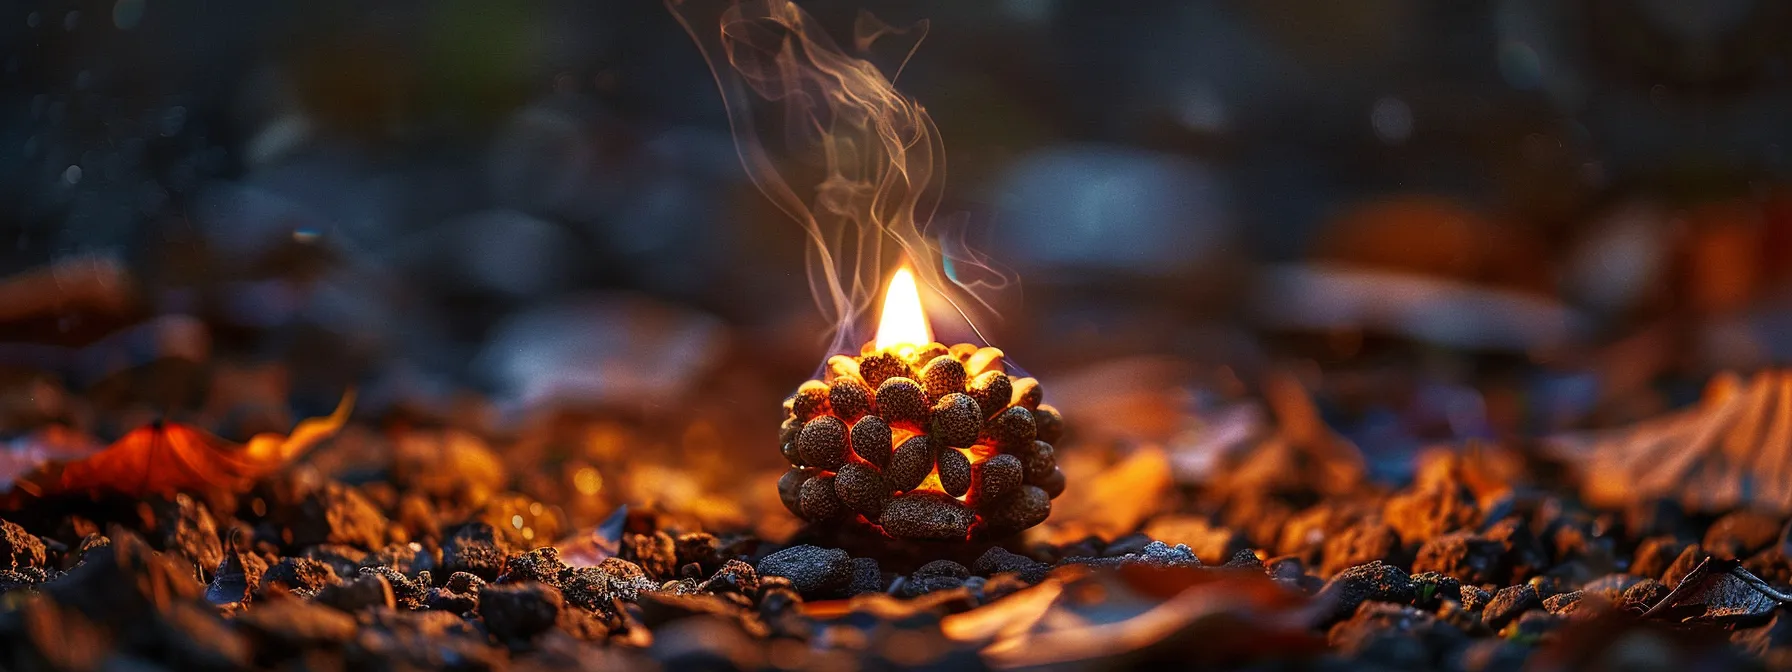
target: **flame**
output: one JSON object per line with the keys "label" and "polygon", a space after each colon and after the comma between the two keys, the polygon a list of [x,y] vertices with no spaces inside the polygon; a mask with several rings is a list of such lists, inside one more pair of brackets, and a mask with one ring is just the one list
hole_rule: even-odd
{"label": "flame", "polygon": [[897,271],[890,282],[883,301],[881,317],[875,339],[875,347],[880,350],[906,346],[920,347],[933,341],[930,326],[923,311],[918,289],[912,271],[906,266]]}

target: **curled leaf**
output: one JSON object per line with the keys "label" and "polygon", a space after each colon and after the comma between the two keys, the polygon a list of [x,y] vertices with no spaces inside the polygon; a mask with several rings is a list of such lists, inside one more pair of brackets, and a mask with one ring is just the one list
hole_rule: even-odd
{"label": "curled leaf", "polygon": [[243,490],[256,480],[296,458],[338,431],[345,424],[356,396],[350,390],[330,416],[303,420],[289,435],[262,433],[239,445],[188,425],[160,422],[133,430],[106,448],[80,459],[48,462],[16,483],[15,491],[37,496],[73,493],[108,494],[133,497],[208,489]]}
{"label": "curled leaf", "polygon": [[1764,617],[1782,604],[1792,601],[1792,596],[1775,589],[1740,565],[1738,561],[1706,558],[1687,575],[1673,591],[1645,613],[1644,618],[1677,615],[1687,622],[1722,622]]}

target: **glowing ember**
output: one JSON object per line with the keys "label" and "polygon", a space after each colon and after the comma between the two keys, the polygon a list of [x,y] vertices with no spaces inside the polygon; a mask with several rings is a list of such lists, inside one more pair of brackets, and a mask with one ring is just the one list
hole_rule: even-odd
{"label": "glowing ember", "polygon": [[875,347],[880,350],[903,346],[918,347],[932,342],[931,330],[923,310],[914,276],[908,267],[903,267],[895,273],[885,294],[880,322],[875,339]]}

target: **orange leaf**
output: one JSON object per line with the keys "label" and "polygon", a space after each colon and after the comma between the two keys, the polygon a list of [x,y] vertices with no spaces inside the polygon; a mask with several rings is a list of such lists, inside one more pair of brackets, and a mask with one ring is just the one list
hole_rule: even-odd
{"label": "orange leaf", "polygon": [[257,479],[287,463],[338,431],[346,422],[355,397],[351,389],[330,416],[303,420],[288,436],[266,433],[255,436],[241,446],[196,428],[176,423],[158,423],[133,430],[102,451],[81,459],[59,463],[51,463],[18,484],[21,491],[41,496],[68,493],[111,494],[133,497],[207,489],[244,490]]}

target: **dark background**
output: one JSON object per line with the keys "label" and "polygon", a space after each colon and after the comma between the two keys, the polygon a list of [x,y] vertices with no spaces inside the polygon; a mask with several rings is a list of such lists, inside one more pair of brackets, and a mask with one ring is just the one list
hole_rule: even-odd
{"label": "dark background", "polygon": [[[1165,366],[1194,400],[1243,392],[1269,366],[1307,370],[1335,425],[1402,443],[1475,435],[1529,434],[1637,417],[1689,400],[1710,372],[1784,360],[1792,211],[1786,151],[1792,144],[1792,6],[1763,0],[1426,2],[1422,0],[1215,2],[1004,0],[987,2],[801,2],[843,41],[860,8],[896,25],[928,18],[932,29],[898,84],[933,113],[949,156],[944,212],[967,216],[986,252],[1018,272],[1025,286],[990,338],[1038,376],[1093,395]],[[827,340],[803,274],[803,239],[744,180],[709,70],[660,2],[260,2],[112,0],[9,3],[0,16],[0,269],[16,278],[42,271],[55,289],[0,296],[21,306],[0,317],[6,359],[52,365],[75,391],[193,348],[237,362],[290,362],[294,401],[327,409],[344,383],[362,384],[371,405],[446,408],[471,393],[512,412],[552,401],[664,414],[695,394],[775,418],[777,399],[815,369]],[[1289,269],[1324,269],[1369,281],[1371,303],[1411,304],[1408,294],[1375,290],[1386,272],[1454,292],[1407,320],[1358,309],[1319,319],[1264,280]],[[1478,300],[1518,296],[1563,317],[1543,327]],[[753,370],[752,383],[713,383],[728,370]],[[71,300],[93,276],[105,299]]]}

